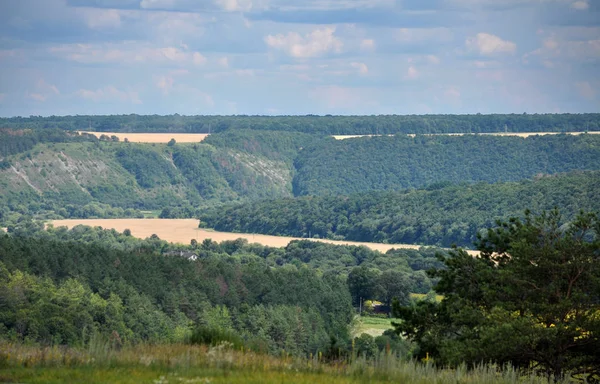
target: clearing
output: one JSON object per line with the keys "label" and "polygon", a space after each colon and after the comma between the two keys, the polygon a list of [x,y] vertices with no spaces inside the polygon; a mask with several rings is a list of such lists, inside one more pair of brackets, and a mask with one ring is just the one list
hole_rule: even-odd
{"label": "clearing", "polygon": [[[134,237],[145,238],[155,234],[161,239],[175,243],[189,244],[192,239],[196,239],[199,244],[207,238],[219,242],[241,238],[246,239],[250,243],[256,243],[273,247],[284,247],[294,240],[308,240],[340,245],[364,246],[384,253],[391,249],[419,249],[421,245],[401,244],[390,244],[346,241],[337,241],[325,239],[305,239],[293,237],[275,236],[256,234],[221,232],[198,228],[199,221],[195,219],[71,219],[50,221],[55,227],[64,226],[71,228],[80,224],[94,227],[99,226],[106,229],[114,229],[121,232],[128,228]],[[466,251],[470,254],[477,255],[478,251]]]}

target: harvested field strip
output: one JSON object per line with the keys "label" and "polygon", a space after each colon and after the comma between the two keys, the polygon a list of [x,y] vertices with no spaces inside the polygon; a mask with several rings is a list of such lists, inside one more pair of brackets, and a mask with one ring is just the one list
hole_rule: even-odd
{"label": "harvested field strip", "polygon": [[[198,228],[199,221],[195,219],[70,219],[66,220],[55,220],[51,222],[55,227],[64,226],[71,228],[80,224],[94,227],[99,226],[106,229],[114,229],[121,232],[128,228],[134,237],[146,238],[154,234],[164,240],[175,243],[189,244],[192,239],[196,239],[199,243],[206,239],[211,239],[217,242],[242,238],[246,239],[250,243],[257,243],[273,247],[285,247],[291,240],[308,240],[340,245],[364,246],[384,253],[391,249],[419,249],[420,245],[400,244],[390,244],[344,241],[336,241],[324,239],[305,239],[290,237],[224,232],[219,232]],[[478,251],[467,251],[471,254],[478,255]]]}
{"label": "harvested field strip", "polygon": [[[493,136],[513,136],[527,138],[525,137],[540,135],[554,135],[561,134],[576,135],[580,135],[585,133],[592,134],[600,134],[600,131],[592,131],[590,132],[519,132],[505,132],[483,133],[451,133],[429,134],[423,134],[426,136],[457,136],[470,135]],[[346,139],[362,137],[387,136],[394,136],[392,135],[334,135],[333,137],[338,140],[342,140]],[[417,135],[415,134],[406,134],[407,136],[414,137]]]}
{"label": "harvested field strip", "polygon": [[129,142],[138,143],[167,143],[172,139],[179,143],[194,143],[203,141],[209,134],[160,133],[138,133],[106,132],[102,132],[80,131],[80,133],[85,133],[92,134],[99,138],[101,135],[105,135],[109,137],[114,136],[118,137],[120,141],[124,141],[126,138]]}

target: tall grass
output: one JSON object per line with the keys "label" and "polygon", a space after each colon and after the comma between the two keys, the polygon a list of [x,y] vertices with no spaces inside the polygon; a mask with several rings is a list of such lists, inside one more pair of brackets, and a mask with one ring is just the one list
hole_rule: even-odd
{"label": "tall grass", "polygon": [[[198,345],[148,345],[128,346],[121,349],[114,348],[108,340],[92,338],[87,348],[49,347],[35,347],[16,344],[0,344],[0,381],[41,382],[75,382],[77,376],[95,378],[88,381],[96,383],[113,382],[143,382],[143,378],[153,381],[172,382],[175,376],[182,380],[205,379],[212,383],[223,382],[305,382],[313,384],[357,382],[386,383],[390,382],[427,384],[432,383],[444,384],[457,383],[508,384],[516,383],[547,384],[554,380],[531,375],[523,375],[511,367],[500,367],[493,365],[482,365],[471,370],[461,367],[454,369],[439,369],[426,362],[404,361],[390,354],[382,353],[374,361],[352,356],[346,360],[325,362],[321,354],[305,358],[292,357],[285,354],[277,357],[231,348],[229,343],[212,346]],[[566,379],[557,383],[570,382]]]}

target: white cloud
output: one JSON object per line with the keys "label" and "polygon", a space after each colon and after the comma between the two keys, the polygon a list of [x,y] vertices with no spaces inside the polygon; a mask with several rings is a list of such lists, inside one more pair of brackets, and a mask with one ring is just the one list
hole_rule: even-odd
{"label": "white cloud", "polygon": [[311,98],[316,98],[321,100],[329,108],[352,109],[360,106],[364,106],[363,94],[360,90],[353,88],[334,85],[324,86],[315,88],[311,92]]}
{"label": "white cloud", "polygon": [[509,54],[514,54],[516,50],[516,44],[510,41],[504,40],[497,36],[485,33],[479,33],[474,37],[468,38],[465,43],[468,49],[472,51],[476,51],[482,55]]}
{"label": "white cloud", "polygon": [[593,99],[596,93],[595,91],[589,82],[579,82],[575,84],[579,94],[583,97],[587,99]]}
{"label": "white cloud", "polygon": [[94,101],[94,102],[107,101],[117,101],[128,102],[134,104],[141,104],[138,92],[132,91],[122,91],[111,85],[95,90],[81,89],[74,93],[82,98]]}
{"label": "white cloud", "polygon": [[60,92],[56,86],[52,84],[47,83],[44,79],[40,79],[37,83],[36,86],[37,90],[38,90],[45,93],[52,93],[56,95],[60,94]]}
{"label": "white cloud", "polygon": [[89,28],[94,29],[117,28],[121,26],[121,11],[114,9],[86,8],[76,8],[76,12],[80,14],[84,18],[86,23]]}
{"label": "white cloud", "polygon": [[6,97],[6,94],[4,93],[0,93],[0,103],[4,101]]}
{"label": "white cloud", "polygon": [[162,47],[153,47],[147,44],[142,44],[134,42],[124,42],[116,44],[67,44],[49,48],[50,53],[68,60],[87,64],[96,63],[130,64],[151,63],[158,63],[182,65],[200,65],[206,63],[206,58],[198,52],[194,52],[172,46]]}
{"label": "white cloud", "polygon": [[167,76],[160,76],[157,80],[156,85],[162,92],[164,95],[168,95],[173,87],[174,81],[173,77]]}
{"label": "white cloud", "polygon": [[283,11],[327,11],[353,9],[378,8],[394,7],[396,4],[396,0],[305,0],[296,2],[292,2],[288,0],[272,0],[268,3],[270,7]]}
{"label": "white cloud", "polygon": [[174,8],[177,4],[177,0],[142,0],[140,3],[140,8],[145,9],[170,9]]}
{"label": "white cloud", "polygon": [[453,40],[453,32],[448,28],[438,27],[440,28],[399,28],[393,30],[392,35],[396,42],[404,44],[411,44],[422,43],[431,41],[446,42]]}
{"label": "white cloud", "polygon": [[196,65],[203,65],[207,62],[207,58],[198,52],[194,52],[193,57],[193,63]]}
{"label": "white cloud", "polygon": [[338,53],[342,51],[343,42],[334,35],[335,31],[335,27],[328,27],[321,29],[317,29],[303,36],[295,32],[290,32],[287,34],[269,35],[265,38],[265,42],[272,48],[282,50],[291,57],[300,58],[308,58],[320,56],[330,52]]}
{"label": "white cloud", "polygon": [[373,51],[375,48],[375,40],[371,39],[362,39],[360,43],[360,49],[366,51]]}
{"label": "white cloud", "polygon": [[352,62],[350,65],[359,71],[359,73],[363,75],[368,74],[369,70],[367,65],[364,63],[356,62]]}
{"label": "white cloud", "polygon": [[411,79],[415,79],[419,76],[419,72],[415,67],[411,65],[407,70],[406,74],[406,78]]}
{"label": "white cloud", "polygon": [[216,0],[215,3],[221,8],[226,11],[233,12],[246,12],[251,10],[253,6],[253,2],[250,0]]}
{"label": "white cloud", "polygon": [[427,61],[431,64],[436,64],[434,65],[440,64],[440,58],[434,55],[427,55],[426,57]]}
{"label": "white cloud", "polygon": [[25,96],[36,101],[40,102],[44,102],[48,99],[47,98],[45,95],[38,93],[31,93],[27,92]]}
{"label": "white cloud", "polygon": [[461,95],[461,94],[460,90],[456,87],[453,86],[448,88],[444,91],[444,96],[445,98],[455,102],[460,101]]}
{"label": "white cloud", "polygon": [[579,0],[577,1],[576,1],[571,4],[571,8],[578,10],[587,10],[589,7],[589,1],[587,0]]}
{"label": "white cloud", "polygon": [[228,68],[229,66],[229,61],[228,57],[222,57],[217,60],[217,61],[220,66],[224,68]]}
{"label": "white cloud", "polygon": [[541,47],[524,55],[523,60],[526,64],[533,60],[537,60],[546,66],[550,65],[554,66],[556,62],[563,60],[574,62],[591,61],[600,61],[600,39],[586,40],[565,40],[554,35],[544,39]]}

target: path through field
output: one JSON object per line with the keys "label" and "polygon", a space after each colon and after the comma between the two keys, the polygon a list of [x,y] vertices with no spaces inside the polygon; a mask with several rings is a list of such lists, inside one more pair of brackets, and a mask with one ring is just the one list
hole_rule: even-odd
{"label": "path through field", "polygon": [[[164,240],[176,243],[189,244],[191,239],[195,239],[200,243],[205,239],[211,239],[217,242],[242,238],[247,239],[249,243],[255,243],[275,247],[285,247],[291,240],[303,240],[300,238],[254,234],[249,234],[225,232],[220,232],[198,228],[199,221],[195,219],[69,219],[65,220],[55,220],[51,222],[55,227],[64,226],[71,228],[77,225],[99,226],[106,229],[114,229],[121,232],[128,228],[134,237],[146,238],[154,234]],[[391,249],[420,249],[419,245],[401,244],[389,244],[345,241],[336,241],[324,239],[302,239],[342,245],[364,246],[384,253]],[[471,254],[478,255],[477,251],[467,251]]]}

